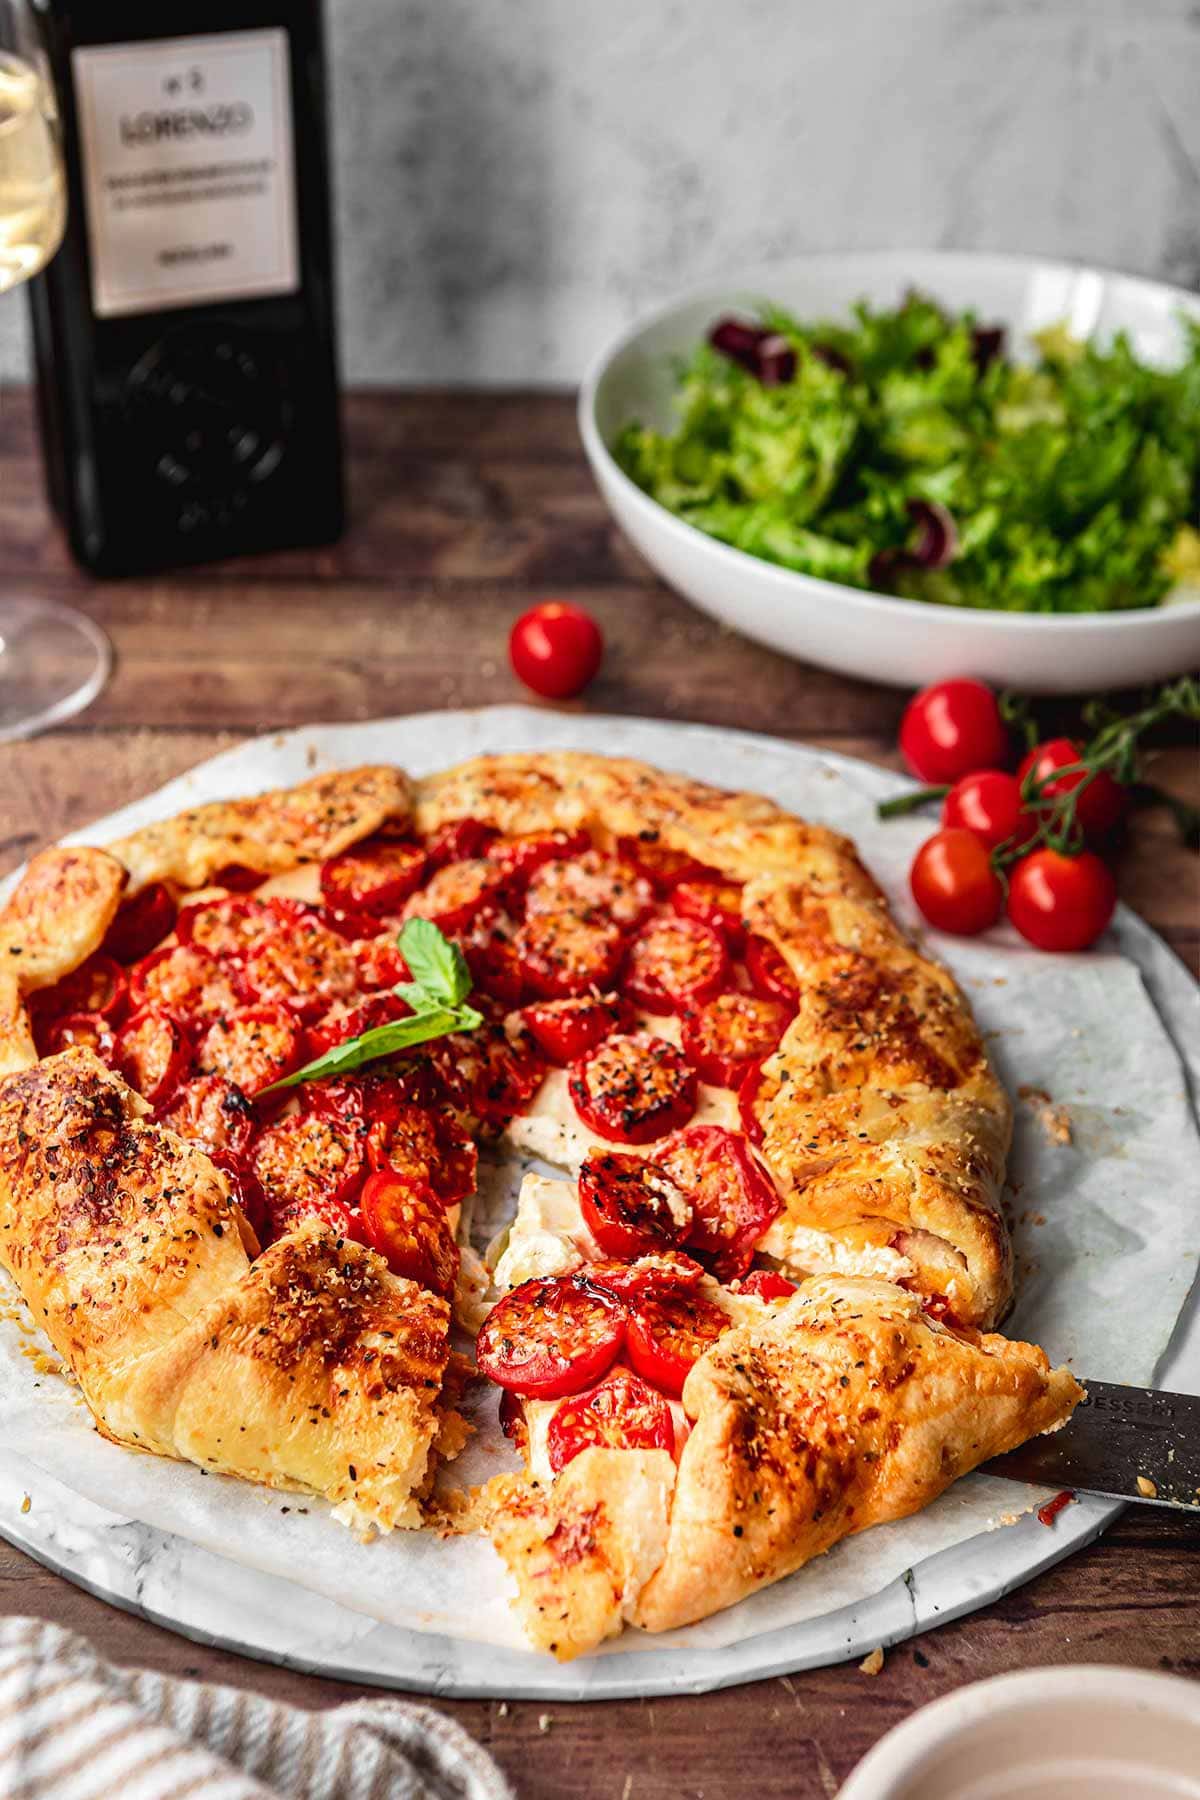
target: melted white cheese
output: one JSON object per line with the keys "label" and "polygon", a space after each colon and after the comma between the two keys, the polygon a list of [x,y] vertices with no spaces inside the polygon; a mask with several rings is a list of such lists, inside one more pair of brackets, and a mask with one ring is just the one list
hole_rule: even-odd
{"label": "melted white cheese", "polygon": [[781,1262],[789,1274],[832,1274],[877,1277],[895,1282],[914,1273],[910,1259],[887,1245],[846,1245],[830,1235],[817,1229],[796,1224],[781,1215],[772,1224],[758,1245],[761,1251]]}
{"label": "melted white cheese", "polygon": [[566,1274],[601,1254],[584,1225],[575,1185],[532,1174],[526,1175],[521,1185],[516,1213],[508,1232],[506,1247],[497,1262],[493,1278],[496,1288],[506,1290],[536,1277]]}

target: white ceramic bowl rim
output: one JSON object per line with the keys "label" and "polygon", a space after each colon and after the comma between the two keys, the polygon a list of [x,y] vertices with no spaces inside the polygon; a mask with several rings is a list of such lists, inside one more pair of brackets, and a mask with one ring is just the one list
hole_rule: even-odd
{"label": "white ceramic bowl rim", "polygon": [[[703,542],[733,578],[748,560],[774,569],[783,576],[800,573],[726,544],[695,527],[650,497],[619,467],[595,420],[597,390],[610,365],[643,334],[686,304],[727,303],[732,288],[769,295],[773,280],[779,279],[780,265],[765,265],[735,279],[681,292],[640,316],[602,349],[586,370],[577,400],[578,427],[590,456],[601,459],[637,511],[682,541]],[[1091,264],[1052,262],[1040,257],[966,251],[921,251],[900,249],[815,254],[798,259],[813,266],[881,263],[920,257],[923,262],[940,261],[963,268],[993,266],[1048,269],[1066,274],[1086,269],[1171,299],[1183,310],[1196,314],[1198,297],[1183,288]],[[1048,634],[1101,627],[1115,636],[1144,629],[1149,619],[1161,615],[1161,608],[1142,608],[1119,612],[1043,613],[946,606],[938,609],[956,615],[985,617],[994,631],[1036,629]],[[803,579],[834,600],[847,594],[878,601],[899,616],[927,622],[936,602],[916,601],[806,575]],[[1200,615],[1200,600],[1172,602],[1171,614]]]}
{"label": "white ceramic bowl rim", "polygon": [[[1031,1668],[978,1681],[927,1704],[890,1730],[861,1760],[839,1792],[839,1800],[881,1800],[921,1775],[930,1756],[959,1737],[966,1739],[978,1721],[1049,1711],[1074,1702],[1170,1715],[1200,1729],[1200,1684],[1171,1674],[1106,1664]],[[1147,1756],[1153,1745],[1146,1741]]]}

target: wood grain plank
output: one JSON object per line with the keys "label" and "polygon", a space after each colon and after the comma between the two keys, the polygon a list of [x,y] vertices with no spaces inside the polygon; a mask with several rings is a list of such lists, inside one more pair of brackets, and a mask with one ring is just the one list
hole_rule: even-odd
{"label": "wood grain plank", "polygon": [[[894,736],[905,696],[792,663],[719,628],[660,585],[612,526],[585,468],[567,396],[463,393],[356,393],[346,411],[355,524],[338,547],[253,559],[141,582],[94,584],[73,567],[45,507],[27,396],[6,396],[0,415],[0,584],[41,585],[85,607],[111,631],[119,661],[111,687],[85,718],[41,739],[0,747],[0,871],[56,837],[142,794],[247,735],[298,724],[529,699],[507,671],[506,633],[521,608],[557,589],[593,608],[609,641],[604,671],[581,705],[589,711],[677,719],[755,730],[897,766]],[[911,1708],[980,1676],[1051,1662],[1101,1660],[1200,1674],[1200,1532],[1193,1522],[1136,1510],[1103,1543],[983,1611],[891,1652],[876,1680],[845,1666],[694,1699],[570,1707],[437,1702],[492,1748],[526,1800],[829,1800],[860,1755]],[[116,1660],[231,1682],[311,1706],[328,1706],[356,1691],[198,1646],[114,1611],[0,1543],[0,1613],[32,1613],[85,1631]],[[1196,970],[1200,965],[1200,863],[1179,848],[1164,813],[1135,818],[1120,857],[1120,890]],[[1200,802],[1194,732],[1168,731],[1155,779]],[[1038,709],[1047,731],[1069,722],[1071,709],[1051,703]]]}

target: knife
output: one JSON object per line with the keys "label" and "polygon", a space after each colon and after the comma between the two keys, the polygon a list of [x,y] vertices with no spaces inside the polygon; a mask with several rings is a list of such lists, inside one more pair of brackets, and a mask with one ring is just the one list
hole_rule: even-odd
{"label": "knife", "polygon": [[1200,1513],[1200,1396],[1087,1381],[1085,1397],[1063,1427],[982,1464],[982,1472],[1017,1481]]}

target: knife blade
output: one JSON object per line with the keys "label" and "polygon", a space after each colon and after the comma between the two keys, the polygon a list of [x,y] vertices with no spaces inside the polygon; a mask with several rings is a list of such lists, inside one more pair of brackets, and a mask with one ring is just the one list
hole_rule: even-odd
{"label": "knife blade", "polygon": [[1200,1396],[1097,1382],[1085,1382],[1086,1395],[1062,1429],[1034,1439],[981,1465],[982,1472],[1017,1481],[1200,1513]]}

